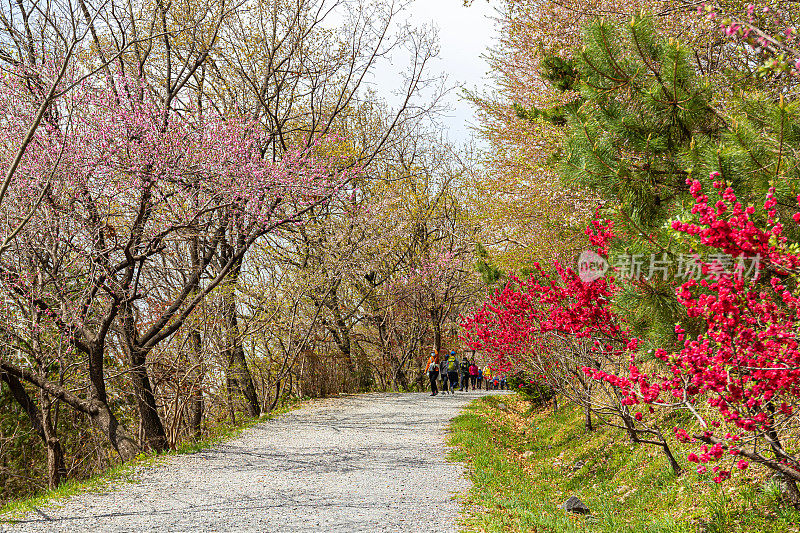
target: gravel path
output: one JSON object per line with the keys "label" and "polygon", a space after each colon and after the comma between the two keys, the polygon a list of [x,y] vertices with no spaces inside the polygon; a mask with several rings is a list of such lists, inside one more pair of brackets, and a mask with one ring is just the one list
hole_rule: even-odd
{"label": "gravel path", "polygon": [[160,465],[142,469],[136,483],[119,483],[107,492],[82,494],[28,516],[14,526],[0,524],[0,531],[95,531],[112,532],[245,531],[318,532],[397,531],[453,532],[456,528],[459,505],[453,496],[469,487],[461,465],[446,462],[445,430],[448,423],[468,401],[486,393],[480,391],[432,398],[426,394],[368,394],[320,401],[252,428],[227,443],[192,454],[170,457]]}

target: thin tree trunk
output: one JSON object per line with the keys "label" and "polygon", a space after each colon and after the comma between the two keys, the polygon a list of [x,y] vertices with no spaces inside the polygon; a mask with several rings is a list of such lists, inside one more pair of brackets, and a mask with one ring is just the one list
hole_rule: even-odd
{"label": "thin tree trunk", "polygon": [[226,351],[227,373],[227,385],[229,394],[234,404],[237,399],[243,399],[245,411],[249,417],[256,417],[260,416],[261,412],[260,406],[250,372],[247,366],[243,351],[240,347],[236,347]]}
{"label": "thin tree trunk", "polygon": [[675,458],[666,442],[662,446],[663,451],[666,456],[673,471],[676,476],[680,476],[682,474],[683,470],[680,465]]}
{"label": "thin tree trunk", "polygon": [[352,388],[350,384],[354,378],[358,377],[358,370],[353,355],[352,345],[349,328],[341,312],[336,287],[334,286],[329,292],[328,300],[324,302],[320,302],[316,305],[324,305],[331,311],[334,321],[332,325],[327,319],[323,319],[322,324],[326,327],[333,337],[335,343],[344,357],[347,368],[346,382],[342,385],[345,391],[350,391]]}
{"label": "thin tree trunk", "polygon": [[47,451],[48,469],[47,473],[48,487],[55,490],[66,477],[66,470],[61,446],[49,415],[50,409],[50,403],[45,392],[40,390],[41,404],[41,409],[37,409],[33,400],[28,394],[21,382],[16,376],[5,372],[0,372],[0,378],[8,385],[11,395],[26,413],[33,428],[40,437]]}
{"label": "thin tree trunk", "polygon": [[635,428],[633,420],[629,415],[623,414],[621,417],[626,428],[628,434],[632,442],[638,444],[652,444],[661,447],[675,475],[680,476],[683,471],[680,465],[677,461],[672,453],[670,448],[660,431],[656,429],[658,431],[658,435],[654,435],[654,438],[658,438],[658,441],[652,441],[648,439],[641,439],[639,436],[639,431]]}
{"label": "thin tree trunk", "polygon": [[392,363],[395,368],[394,379],[396,386],[399,385],[400,390],[408,391],[410,385],[409,382],[408,377],[403,369],[401,360],[395,356],[396,357],[392,357]]}
{"label": "thin tree trunk", "polygon": [[280,380],[276,380],[276,389],[275,396],[271,403],[269,407],[269,411],[270,411],[274,410],[280,398],[282,382]]}
{"label": "thin tree trunk", "polygon": [[[783,458],[787,455],[781,443],[778,435],[774,428],[774,419],[773,414],[775,410],[771,402],[766,406],[769,413],[769,425],[766,432],[770,446],[776,458]],[[796,480],[783,473],[779,473],[782,479],[786,489],[786,495],[793,506],[800,507],[800,491],[797,486]]]}
{"label": "thin tree trunk", "polygon": [[191,385],[188,419],[188,423],[191,434],[195,440],[199,440],[202,436],[202,421],[204,413],[204,403],[202,387],[202,381],[204,376],[202,352],[202,340],[199,331],[195,330],[191,332],[191,339],[190,360],[193,369],[189,381]]}
{"label": "thin tree trunk", "polygon": [[582,383],[586,392],[585,419],[585,427],[587,431],[593,431],[593,428],[591,416],[592,394],[592,384],[590,380],[587,384],[581,378],[581,383]]}
{"label": "thin tree trunk", "polygon": [[230,384],[228,384],[227,391],[227,400],[228,412],[232,425],[236,426],[236,421],[234,400],[232,394]]}
{"label": "thin tree trunk", "polygon": [[[233,401],[242,397],[246,413],[251,417],[258,417],[261,413],[261,408],[252,377],[246,362],[245,354],[238,325],[238,315],[236,307],[236,289],[241,268],[241,261],[229,272],[229,280],[221,291],[226,339],[226,346],[224,352],[227,366],[226,371],[226,380],[229,396]],[[223,262],[229,261],[234,248],[227,242],[221,249],[221,255]]]}
{"label": "thin tree trunk", "polygon": [[48,488],[53,489],[58,487],[62,481],[66,479],[67,473],[64,461],[63,449],[58,438],[56,429],[53,423],[51,415],[52,409],[52,403],[49,396],[43,391],[40,391],[40,400],[42,423],[47,450],[48,472]]}
{"label": "thin tree trunk", "polygon": [[434,333],[434,351],[441,356],[442,341],[442,337],[441,326],[439,318],[438,310],[434,308],[429,311],[430,315],[432,328]]}
{"label": "thin tree trunk", "polygon": [[[204,377],[204,360],[202,350],[202,339],[200,331],[195,328],[190,332],[190,343],[191,343],[189,360],[192,365],[193,370],[189,378],[191,385],[188,422],[189,430],[195,440],[199,440],[202,436],[202,421],[204,413],[204,403],[202,385]],[[195,232],[190,244],[190,253],[192,264],[193,274],[199,273],[201,269],[199,239]],[[195,287],[195,294],[198,289]]]}
{"label": "thin tree trunk", "polygon": [[225,353],[227,367],[226,372],[228,390],[231,397],[235,400],[239,398],[243,399],[246,413],[251,417],[258,417],[261,413],[260,405],[250,371],[247,364],[238,329],[238,320],[235,302],[234,294],[223,294],[224,304],[225,324],[227,332],[227,339]]}

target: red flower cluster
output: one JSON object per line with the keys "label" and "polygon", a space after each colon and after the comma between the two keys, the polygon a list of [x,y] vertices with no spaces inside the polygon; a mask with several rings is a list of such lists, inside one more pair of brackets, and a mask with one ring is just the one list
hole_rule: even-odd
{"label": "red flower cluster", "polygon": [[[571,268],[566,268],[559,263],[555,264],[556,275],[549,274],[536,262],[534,271],[526,281],[514,277],[473,315],[463,322],[464,336],[471,347],[493,357],[497,367],[504,368],[516,366],[536,355],[538,372],[543,380],[558,362],[556,358],[548,359],[548,334],[586,341],[590,352],[618,357],[627,350],[636,349],[636,340],[630,338],[611,307],[612,297],[618,289],[612,276],[586,282]],[[595,219],[585,232],[599,255],[607,255],[609,240],[614,237],[612,221]],[[602,372],[586,368],[586,372]]]}
{"label": "red flower cluster", "polygon": [[[748,280],[738,271],[699,281],[689,280],[677,289],[677,296],[689,316],[702,319],[706,331],[695,338],[688,338],[683,328],[676,324],[676,332],[684,348],[675,354],[658,349],[656,356],[666,364],[663,375],[648,376],[631,362],[629,376],[594,376],[617,384],[626,393],[629,404],[647,403],[684,408],[704,400],[718,412],[721,418],[740,431],[715,438],[710,428],[720,427],[720,422],[696,415],[702,424],[710,429],[698,439],[714,444],[701,446],[699,454],[689,454],[688,460],[700,464],[698,471],[705,471],[704,463],[721,460],[726,448],[731,455],[739,455],[738,441],[746,438],[767,441],[774,449],[777,432],[795,412],[795,404],[800,396],[800,348],[797,331],[800,320],[800,303],[791,273],[800,265],[800,256],[787,245],[776,209],[777,203],[771,188],[764,204],[767,229],[760,229],[753,220],[754,207],[743,208],[730,187],[722,191],[722,199],[711,206],[698,181],[689,183],[695,202],[692,212],[698,216],[698,222],[673,222],[672,227],[678,231],[699,237],[701,244],[734,256],[761,258],[767,267],[768,281],[758,276]],[[799,466],[796,460],[780,448],[778,462],[795,469]],[[731,474],[714,466],[717,483],[726,480]],[[676,436],[683,441],[693,441],[685,430],[676,427]],[[749,463],[741,459],[735,466],[745,469]],[[722,184],[717,180],[713,186],[721,190]],[[719,177],[718,173],[712,173],[712,179]],[[705,264],[704,273],[712,265]]]}

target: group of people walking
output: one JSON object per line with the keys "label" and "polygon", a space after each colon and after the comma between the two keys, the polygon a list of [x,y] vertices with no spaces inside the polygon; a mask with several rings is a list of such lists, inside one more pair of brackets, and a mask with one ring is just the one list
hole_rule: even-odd
{"label": "group of people walking", "polygon": [[485,381],[486,390],[507,388],[506,376],[493,375],[492,370],[488,365],[481,368],[473,360],[469,360],[465,355],[460,361],[455,351],[445,355],[442,361],[436,351],[430,354],[426,367],[430,382],[431,396],[439,395],[439,384],[442,392],[454,394],[457,387],[459,391],[468,391],[471,385],[473,390],[482,388]]}

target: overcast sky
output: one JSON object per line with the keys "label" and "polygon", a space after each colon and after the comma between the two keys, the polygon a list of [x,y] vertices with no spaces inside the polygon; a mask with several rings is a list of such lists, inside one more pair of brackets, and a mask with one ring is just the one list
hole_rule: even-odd
{"label": "overcast sky", "polygon": [[[492,18],[495,14],[494,8],[484,0],[475,0],[471,7],[463,7],[463,0],[415,0],[409,7],[407,17],[413,26],[432,25],[438,29],[440,52],[439,56],[431,66],[431,73],[445,72],[451,85],[459,84],[471,89],[478,88],[481,93],[488,82],[485,76],[488,68],[482,56],[493,43],[496,32],[496,25]],[[444,120],[448,137],[455,142],[467,142],[470,137],[469,124],[476,122],[471,105],[459,99],[460,91],[454,90],[447,99],[451,108]],[[396,70],[404,68],[406,63],[405,58],[395,57],[392,65],[384,64],[376,74],[374,82],[379,94],[392,103],[391,87],[397,85]]]}

